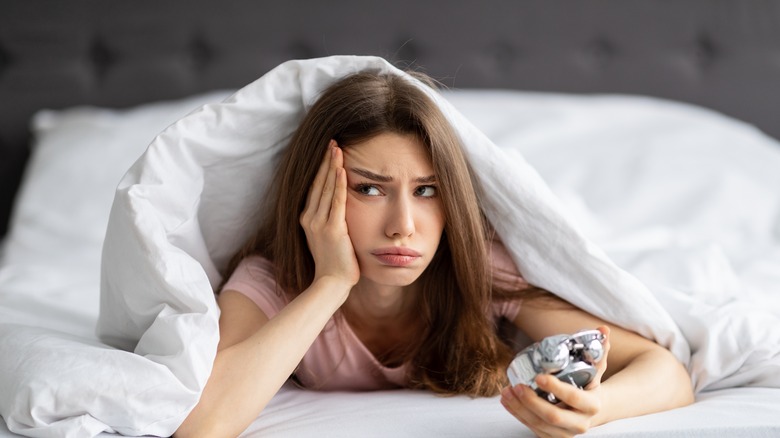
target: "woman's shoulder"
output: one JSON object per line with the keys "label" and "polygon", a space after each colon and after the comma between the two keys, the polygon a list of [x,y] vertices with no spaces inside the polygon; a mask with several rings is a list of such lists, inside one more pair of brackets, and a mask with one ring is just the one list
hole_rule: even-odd
{"label": "woman's shoulder", "polygon": [[529,284],[523,277],[509,252],[500,240],[497,237],[488,242],[489,246],[488,250],[494,287],[499,290],[494,290],[494,299],[491,308],[494,319],[503,317],[510,320],[514,320],[519,312],[522,300],[522,295],[520,292],[528,288]]}
{"label": "woman's shoulder", "polygon": [[275,268],[274,264],[269,259],[257,254],[253,254],[243,258],[236,266],[222,289],[227,289],[229,285],[237,283],[245,283],[270,286],[271,284],[275,287],[276,283]]}
{"label": "woman's shoulder", "polygon": [[241,271],[245,273],[256,273],[266,275],[274,275],[275,269],[273,262],[259,254],[250,254],[242,259],[238,264],[234,272]]}
{"label": "woman's shoulder", "polygon": [[520,272],[510,253],[504,245],[498,238],[494,238],[489,243],[489,254],[492,273],[494,281],[499,286],[508,289],[526,289],[529,285]]}

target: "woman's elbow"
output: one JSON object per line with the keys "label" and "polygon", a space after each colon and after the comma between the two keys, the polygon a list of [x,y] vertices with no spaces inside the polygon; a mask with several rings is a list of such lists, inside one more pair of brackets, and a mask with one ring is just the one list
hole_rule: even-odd
{"label": "woman's elbow", "polygon": [[216,436],[209,432],[207,427],[194,427],[193,423],[185,420],[175,432],[173,435],[173,438],[192,438],[199,437]]}
{"label": "woman's elbow", "polygon": [[672,393],[670,399],[673,404],[670,408],[676,408],[686,406],[691,404],[695,401],[695,397],[693,385],[691,377],[685,366],[668,350],[663,349],[661,354],[665,355],[664,362],[666,365],[663,370],[657,370],[664,375],[668,376],[668,381]]}
{"label": "woman's elbow", "polygon": [[232,435],[223,430],[220,430],[221,422],[216,421],[212,416],[203,417],[200,406],[196,406],[190,413],[173,435],[173,438],[211,438],[235,436],[236,434]]}

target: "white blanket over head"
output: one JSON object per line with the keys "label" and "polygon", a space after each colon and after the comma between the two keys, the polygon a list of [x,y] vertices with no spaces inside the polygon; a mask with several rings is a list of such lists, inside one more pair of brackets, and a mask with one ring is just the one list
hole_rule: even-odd
{"label": "white blanket over head", "polygon": [[[208,104],[178,121],[160,134],[119,183],[103,248],[99,337],[114,348],[65,336],[53,339],[35,331],[0,327],[0,335],[10,342],[0,345],[0,356],[17,353],[22,346],[38,355],[39,376],[56,369],[53,347],[65,345],[74,350],[72,368],[111,367],[115,374],[94,373],[90,382],[80,370],[66,386],[44,381],[45,392],[22,388],[0,388],[23,393],[29,407],[40,396],[70,401],[66,413],[58,403],[42,403],[32,416],[21,407],[0,404],[0,411],[11,428],[36,436],[60,436],[78,429],[82,436],[106,430],[132,435],[171,435],[196,403],[209,375],[218,342],[218,309],[213,294],[229,257],[252,231],[277,160],[308,108],[325,88],[343,76],[365,70],[406,75],[380,58],[341,56],[285,63],[219,104]],[[751,338],[749,346],[727,343],[725,347],[707,335],[707,324],[687,311],[694,307],[689,297],[658,289],[660,300],[633,276],[618,267],[578,229],[537,172],[514,150],[498,147],[439,94],[420,85],[435,100],[457,131],[479,182],[482,207],[525,277],[532,283],[549,290],[593,314],[657,340],[687,364],[691,359],[688,338],[696,337],[701,357],[694,355],[691,370],[699,388],[722,381],[735,386],[757,382],[779,387],[777,348],[759,351],[764,355],[750,362],[758,340]]]}
{"label": "white blanket over head", "polygon": [[[325,88],[343,76],[363,70],[405,75],[381,58],[369,57],[332,57],[284,63],[220,104],[208,105],[184,118],[160,134],[120,183],[112,210],[103,252],[101,310],[98,328],[101,339],[149,359],[155,366],[164,365],[176,379],[176,390],[154,401],[178,399],[185,408],[193,405],[208,376],[218,341],[218,311],[212,292],[222,279],[219,270],[251,231],[279,155],[308,108]],[[510,158],[436,93],[429,91],[459,134],[480,183],[483,208],[524,275],[531,282],[556,293],[592,313],[653,338],[672,349],[681,360],[687,360],[687,345],[671,317],[641,283],[609,261],[600,250],[586,240],[559,210],[557,202],[538,174],[517,155]]]}

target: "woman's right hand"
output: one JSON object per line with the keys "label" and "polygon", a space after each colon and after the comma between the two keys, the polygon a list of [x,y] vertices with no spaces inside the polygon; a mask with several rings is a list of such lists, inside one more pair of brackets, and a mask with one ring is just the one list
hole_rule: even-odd
{"label": "woman's right hand", "polygon": [[331,140],[329,147],[308,194],[306,205],[300,217],[300,223],[305,232],[308,244],[315,263],[315,281],[322,278],[331,277],[346,284],[350,288],[356,284],[360,275],[357,259],[349,235],[345,217],[347,190],[347,182],[346,173],[343,167],[343,153],[335,141]]}

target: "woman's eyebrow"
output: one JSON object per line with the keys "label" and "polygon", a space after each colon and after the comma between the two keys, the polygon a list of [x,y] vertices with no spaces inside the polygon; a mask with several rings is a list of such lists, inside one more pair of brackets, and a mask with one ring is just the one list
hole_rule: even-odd
{"label": "woman's eyebrow", "polygon": [[357,168],[349,168],[350,171],[373,181],[382,182],[389,182],[393,181],[393,178],[389,176],[381,175],[372,172],[365,169]]}
{"label": "woman's eyebrow", "polygon": [[425,184],[435,183],[436,181],[436,176],[434,175],[429,175],[431,176],[419,177],[414,180],[416,183]]}
{"label": "woman's eyebrow", "polygon": [[[349,171],[373,181],[380,182],[391,182],[395,179],[393,177],[384,175],[377,174],[368,170],[360,168],[356,168],[352,167]],[[431,175],[429,176],[414,178],[414,182],[419,183],[432,183],[436,181],[435,175]]]}

